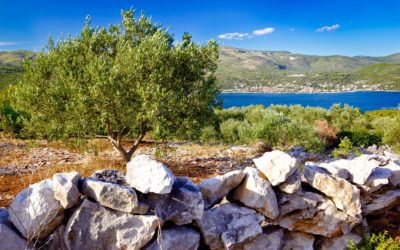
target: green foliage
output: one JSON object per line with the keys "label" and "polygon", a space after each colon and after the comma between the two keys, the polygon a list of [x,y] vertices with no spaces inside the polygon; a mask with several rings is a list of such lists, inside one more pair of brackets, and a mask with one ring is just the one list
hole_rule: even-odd
{"label": "green foliage", "polygon": [[[77,37],[70,36],[54,42],[50,37],[46,53],[39,53],[35,60],[25,62],[21,88],[17,92],[16,104],[18,108],[30,113],[30,119],[24,120],[25,130],[37,136],[52,139],[76,137],[84,137],[97,134],[107,135],[117,150],[122,151],[121,137],[128,135],[137,138],[137,142],[141,141],[146,133],[150,132],[153,138],[180,138],[189,139],[198,138],[202,127],[212,119],[218,91],[214,74],[218,58],[218,46],[214,40],[204,44],[193,43],[190,35],[185,33],[181,41],[174,43],[172,36],[161,25],[152,23],[150,19],[142,15],[136,19],[132,10],[122,12],[122,23],[118,25],[111,25],[107,28],[91,27],[89,18],[81,32]],[[136,143],[125,155],[128,159],[135,149]]]}
{"label": "green foliage", "polygon": [[20,133],[23,127],[23,119],[28,117],[26,113],[17,110],[11,105],[12,99],[12,95],[15,90],[15,86],[11,86],[0,92],[0,130],[7,133],[11,134],[15,136],[21,136]]}
{"label": "green foliage", "polygon": [[387,123],[387,125],[384,132],[383,142],[393,146],[394,148],[395,149],[400,151],[400,115],[395,118],[392,119],[388,125]]}
{"label": "green foliage", "polygon": [[349,250],[400,250],[400,245],[397,241],[390,237],[388,233],[384,232],[385,233],[373,234],[372,233],[371,237],[363,237],[363,238],[360,244],[356,245],[355,245],[353,241],[349,241]]}
{"label": "green foliage", "polygon": [[345,157],[352,153],[357,153],[357,152],[352,142],[348,137],[343,137],[345,138],[342,138],[338,147],[332,153],[335,158],[341,157]]}
{"label": "green foliage", "polygon": [[200,138],[199,138],[201,142],[206,143],[213,143],[218,142],[219,138],[219,134],[215,129],[213,126],[207,126],[203,128],[201,132]]}
{"label": "green foliage", "polygon": [[341,131],[339,134],[339,138],[342,139],[345,137],[347,137],[355,147],[367,147],[373,145],[378,145],[378,146],[382,144],[382,136],[380,133],[372,132],[365,130],[356,130],[354,131]]}
{"label": "green foliage", "polygon": [[[240,109],[236,108],[216,112],[219,118],[224,121],[220,123],[221,139],[224,143],[250,144],[259,141],[263,141],[272,146],[276,146],[286,148],[296,145],[300,145],[311,151],[321,151],[324,147],[324,142],[320,140],[316,132],[311,123],[301,122],[297,119],[299,116],[296,111],[283,113],[282,110],[288,108],[283,106],[275,106],[268,108],[261,106],[252,106]],[[231,118],[224,120],[224,117],[235,117],[229,114],[242,114],[237,119]],[[289,107],[289,109],[296,109],[296,107]]]}

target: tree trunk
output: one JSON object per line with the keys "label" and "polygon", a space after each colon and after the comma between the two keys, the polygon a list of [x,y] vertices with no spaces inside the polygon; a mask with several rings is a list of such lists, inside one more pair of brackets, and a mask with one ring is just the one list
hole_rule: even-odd
{"label": "tree trunk", "polygon": [[110,136],[110,137],[107,138],[111,141],[113,148],[117,150],[120,154],[122,158],[126,163],[130,161],[134,152],[135,152],[142,141],[146,133],[142,133],[135,141],[131,148],[128,151],[124,149],[123,145],[122,144],[122,136],[119,135],[117,139],[114,138]]}

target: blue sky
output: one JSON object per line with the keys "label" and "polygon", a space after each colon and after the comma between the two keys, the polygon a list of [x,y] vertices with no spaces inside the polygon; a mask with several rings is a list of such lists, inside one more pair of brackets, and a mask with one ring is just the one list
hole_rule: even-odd
{"label": "blue sky", "polygon": [[299,53],[323,55],[339,54],[346,55],[364,55],[379,56],[400,52],[400,1],[396,0],[318,0],[284,0],[268,1],[204,0],[200,1],[150,0],[135,1],[131,0],[67,0],[63,1],[53,0],[13,0],[0,0],[0,50],[10,50],[23,49],[39,51],[46,43],[49,34],[57,38],[62,34],[77,34],[82,27],[86,16],[91,15],[93,24],[105,26],[110,23],[120,23],[120,10],[132,7],[153,17],[153,20],[163,23],[179,39],[184,31],[191,33],[196,41],[203,42],[213,38],[218,40],[223,45],[252,49],[273,50],[286,50]]}

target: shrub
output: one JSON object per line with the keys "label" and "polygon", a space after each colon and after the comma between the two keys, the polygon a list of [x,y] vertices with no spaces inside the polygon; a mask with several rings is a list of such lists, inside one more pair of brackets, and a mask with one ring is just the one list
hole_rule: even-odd
{"label": "shrub", "polygon": [[333,151],[333,156],[336,158],[341,157],[345,157],[351,153],[355,152],[355,150],[351,141],[348,137],[343,137],[345,138],[342,138],[338,147],[338,148]]}
{"label": "shrub", "polygon": [[382,143],[382,135],[379,133],[372,132],[365,130],[356,130],[354,131],[343,131],[339,133],[339,138],[341,139],[345,137],[349,138],[354,147],[367,147],[373,145],[381,145]]}
{"label": "shrub", "polygon": [[219,138],[219,134],[213,126],[207,126],[202,129],[200,137],[200,141],[204,143],[210,143],[217,142]]}
{"label": "shrub", "polygon": [[385,143],[391,145],[395,150],[399,150],[400,152],[400,116],[396,117],[398,118],[393,119],[391,123],[389,123],[384,132],[383,141]]}
{"label": "shrub", "polygon": [[232,119],[228,119],[220,124],[220,129],[223,142],[230,143],[234,143],[238,141],[239,139],[239,135],[238,128],[241,123],[242,122]]}
{"label": "shrub", "polygon": [[349,241],[349,250],[400,250],[400,244],[392,238],[389,236],[387,232],[383,232],[385,233],[373,234],[372,233],[371,237],[363,237],[362,241],[356,246],[353,241]]}

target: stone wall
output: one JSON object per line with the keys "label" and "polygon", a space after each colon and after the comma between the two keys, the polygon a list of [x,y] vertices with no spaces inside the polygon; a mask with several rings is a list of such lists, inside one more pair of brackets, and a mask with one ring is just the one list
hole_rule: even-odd
{"label": "stone wall", "polygon": [[14,250],[30,248],[51,249],[159,249],[167,250],[194,249],[345,249],[349,241],[360,242],[361,236],[368,233],[367,217],[372,216],[383,216],[387,211],[399,209],[400,199],[400,159],[395,155],[362,155],[351,160],[344,159],[317,163],[307,162],[301,167],[298,160],[281,151],[273,151],[253,160],[256,166],[234,171],[202,181],[198,186],[186,177],[175,177],[169,168],[145,155],[136,156],[127,164],[126,175],[112,170],[98,171],[88,178],[83,178],[76,172],[55,174],[52,178],[30,186],[17,195],[9,209],[0,208],[0,249],[10,249]]}

